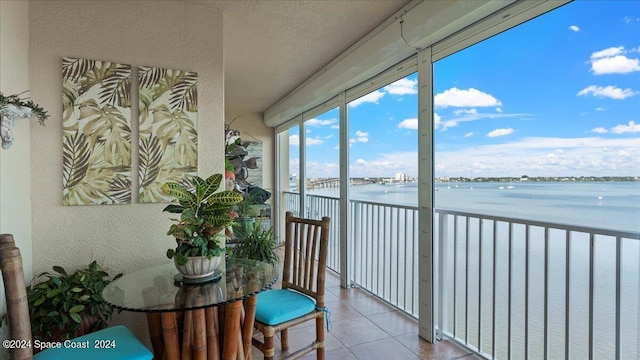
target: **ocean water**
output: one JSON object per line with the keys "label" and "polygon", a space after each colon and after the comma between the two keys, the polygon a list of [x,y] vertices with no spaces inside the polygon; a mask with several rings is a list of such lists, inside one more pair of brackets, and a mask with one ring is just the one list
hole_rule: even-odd
{"label": "ocean water", "polygon": [[[507,183],[475,182],[436,183],[435,200],[435,208],[453,210],[547,222],[629,231],[640,231],[640,182],[521,182]],[[352,199],[390,204],[417,206],[418,200],[417,182],[385,185],[353,185],[350,190]],[[340,194],[338,188],[313,189],[308,193],[336,197]]]}
{"label": "ocean water", "polygon": [[[622,231],[640,232],[640,182],[564,182],[458,183],[436,183],[435,208],[537,221]],[[514,231],[514,244],[512,302],[512,355],[514,359],[524,358],[525,332],[529,338],[529,358],[542,358],[544,327],[544,290],[542,286],[544,277],[544,235],[540,228],[531,231],[528,310],[529,324],[527,329],[524,324],[525,302],[525,258],[524,227],[515,226]],[[613,240],[603,239],[594,243],[594,283],[593,287],[594,307],[594,359],[615,359],[615,248]],[[589,242],[587,236],[576,235],[572,238],[570,288],[570,359],[588,358],[589,318]],[[451,332],[454,319],[461,325],[464,321],[465,301],[469,301],[469,317],[474,320],[482,314],[483,351],[490,352],[492,315],[490,307],[486,306],[492,302],[492,285],[486,286],[486,281],[491,282],[490,260],[484,266],[482,295],[477,285],[480,280],[472,273],[469,278],[469,299],[465,300],[464,293],[467,280],[463,268],[449,268],[447,274],[447,327]],[[621,334],[622,359],[640,359],[640,241],[627,239],[623,243],[622,265]],[[550,272],[548,305],[549,319],[549,350],[551,359],[564,358],[565,334],[565,255],[567,251],[564,232],[550,231],[549,268]],[[418,191],[416,182],[400,184],[351,186],[350,192],[354,200],[403,205],[417,206]],[[496,298],[496,358],[507,357],[506,339],[508,318],[506,297]],[[497,294],[507,294],[507,262],[501,259],[498,263],[496,282]],[[497,247],[498,258],[507,259],[508,242],[505,228],[499,228]],[[481,246],[477,236],[472,236],[472,251],[482,247],[483,258],[493,253],[492,241],[483,241]],[[456,336],[476,339],[480,327],[472,321],[467,329],[458,328]],[[311,194],[338,197],[338,188],[312,190]],[[477,255],[470,254],[470,269],[479,269]],[[483,298],[483,309],[478,309],[476,305],[479,297]],[[453,294],[458,290],[457,304],[453,304]],[[491,239],[492,234],[483,232],[483,239]],[[458,260],[464,260],[466,255],[461,254]]]}

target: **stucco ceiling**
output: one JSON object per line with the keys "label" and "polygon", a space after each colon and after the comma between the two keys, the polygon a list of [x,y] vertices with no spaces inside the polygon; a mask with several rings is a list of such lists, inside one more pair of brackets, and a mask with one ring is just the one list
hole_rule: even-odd
{"label": "stucco ceiling", "polygon": [[215,4],[224,10],[224,58],[225,80],[225,104],[227,112],[263,112],[280,99],[405,5],[410,0],[312,0],[308,1],[280,0],[220,1]]}

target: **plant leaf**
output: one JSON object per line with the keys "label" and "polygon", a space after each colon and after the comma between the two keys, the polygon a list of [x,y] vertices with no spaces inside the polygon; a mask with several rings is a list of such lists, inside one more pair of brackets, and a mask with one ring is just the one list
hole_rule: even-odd
{"label": "plant leaf", "polygon": [[50,290],[46,293],[46,297],[49,298],[50,298],[54,297],[60,293],[61,293],[62,289],[61,288],[57,288],[55,289]]}
{"label": "plant leaf", "polygon": [[194,181],[196,185],[196,189],[198,202],[206,201],[214,192],[218,190],[222,179],[222,174],[215,174],[203,181],[202,181],[201,177],[199,182],[194,180],[198,177],[193,177]]}
{"label": "plant leaf", "polygon": [[38,298],[34,303],[34,306],[36,306],[40,305],[45,302],[47,298],[45,297],[40,297],[42,298]]}
{"label": "plant leaf", "polygon": [[131,203],[131,181],[130,177],[122,174],[115,174],[113,178],[106,181],[109,185],[108,193],[109,197],[117,203]]}
{"label": "plant leaf", "polygon": [[141,187],[146,188],[154,182],[160,173],[160,164],[162,160],[163,152],[158,138],[154,136],[150,136],[149,138],[141,140],[139,154],[140,161],[139,170]]}
{"label": "plant leaf", "polygon": [[168,195],[175,197],[180,202],[184,201],[188,203],[196,203],[196,196],[190,192],[181,185],[177,183],[173,182],[167,182],[162,186],[162,190]]}
{"label": "plant leaf", "polygon": [[241,202],[243,199],[242,195],[234,191],[223,191],[221,192],[212,194],[207,200],[208,203],[217,203],[227,205],[232,205]]}
{"label": "plant leaf", "polygon": [[169,101],[171,107],[180,109],[184,111],[195,112],[197,111],[197,73],[193,72],[184,72],[183,76],[180,79],[172,88],[172,92]]}
{"label": "plant leaf", "polygon": [[81,182],[86,175],[89,165],[89,161],[91,153],[87,139],[82,133],[76,133],[75,136],[65,136],[63,140],[63,187],[67,189],[71,188]]}
{"label": "plant leaf", "polygon": [[80,312],[85,309],[85,305],[79,304],[72,307],[71,307],[69,311],[70,315],[73,314]]}
{"label": "plant leaf", "polygon": [[68,276],[67,272],[66,271],[63,267],[57,266],[52,266],[53,270],[60,274],[67,276]]}
{"label": "plant leaf", "polygon": [[63,64],[62,68],[63,72],[63,78],[73,80],[78,80],[86,74],[90,70],[94,67],[96,61],[92,60],[72,58],[67,57],[63,57]]}
{"label": "plant leaf", "polygon": [[74,321],[79,324],[82,322],[81,317],[76,313],[70,313],[69,315],[73,321]]}
{"label": "plant leaf", "polygon": [[172,204],[169,205],[163,209],[163,212],[176,213],[181,213],[184,211],[184,207],[180,205]]}
{"label": "plant leaf", "polygon": [[152,67],[144,66],[140,66],[138,71],[139,85],[142,88],[151,88],[159,83],[159,82],[166,74],[168,69]]}
{"label": "plant leaf", "polygon": [[114,72],[106,77],[102,82],[101,89],[99,93],[99,97],[102,104],[107,103],[115,106],[116,104],[121,107],[127,108],[131,106],[131,66],[129,65],[116,64]]}

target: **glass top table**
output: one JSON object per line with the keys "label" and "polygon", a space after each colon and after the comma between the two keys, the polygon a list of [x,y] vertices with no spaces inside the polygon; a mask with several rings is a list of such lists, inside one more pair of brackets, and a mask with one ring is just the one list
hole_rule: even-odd
{"label": "glass top table", "polygon": [[143,269],[123,276],[107,285],[102,292],[105,302],[121,310],[146,313],[149,333],[155,358],[167,360],[177,360],[186,358],[201,359],[246,359],[251,353],[251,341],[258,293],[267,290],[277,280],[277,269],[274,265],[259,261],[234,259],[224,259],[214,279],[193,284],[184,283],[175,266],[172,262]]}
{"label": "glass top table", "polygon": [[193,284],[185,284],[180,281],[180,276],[173,262],[146,268],[123,276],[107,285],[102,293],[105,302],[119,309],[138,312],[167,312],[184,311],[221,305],[245,299],[265,290],[275,283],[277,276],[277,270],[274,265],[259,261],[242,259],[224,259],[214,280]]}

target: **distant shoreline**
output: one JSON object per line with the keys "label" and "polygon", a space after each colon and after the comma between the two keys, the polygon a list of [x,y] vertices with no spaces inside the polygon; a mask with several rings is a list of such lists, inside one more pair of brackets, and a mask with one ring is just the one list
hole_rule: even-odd
{"label": "distant shoreline", "polygon": [[636,182],[640,181],[640,176],[604,176],[600,177],[590,176],[583,176],[577,177],[573,176],[565,177],[532,177],[524,176],[522,177],[475,177],[471,178],[465,177],[442,177],[436,178],[436,182],[514,182]]}
{"label": "distant shoreline", "polygon": [[[439,177],[435,178],[435,183],[518,183],[563,182],[571,183],[584,182],[640,182],[640,176],[607,176],[597,177],[593,176],[567,177],[533,177],[523,176],[521,177]],[[413,177],[407,176],[405,181],[390,177],[354,177],[349,180],[350,185],[364,185],[377,184],[381,185],[398,184],[417,183],[417,179]],[[307,189],[311,190],[314,189],[335,188],[339,186],[341,182],[339,178],[312,178],[307,181]],[[295,189],[300,185],[293,181],[289,184],[291,189]]]}

